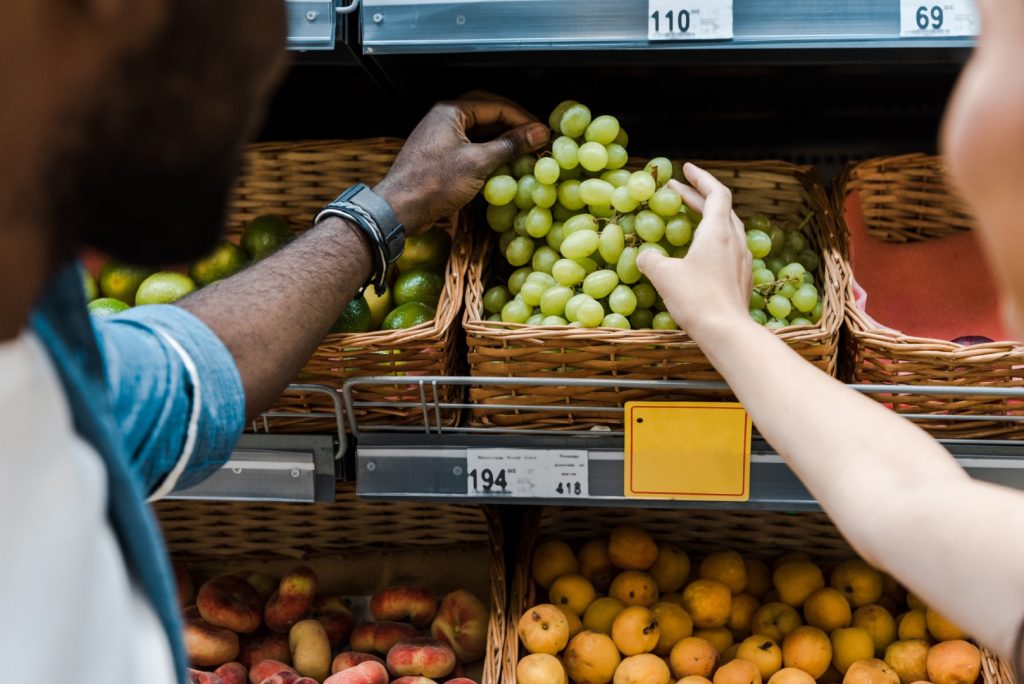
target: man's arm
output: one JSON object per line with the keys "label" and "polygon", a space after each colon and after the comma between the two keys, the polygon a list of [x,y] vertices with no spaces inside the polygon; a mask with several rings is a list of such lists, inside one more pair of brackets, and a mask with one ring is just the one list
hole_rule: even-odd
{"label": "man's arm", "polygon": [[750,262],[742,224],[732,211],[730,192],[711,175],[688,164],[685,173],[697,189],[675,186],[687,203],[705,214],[686,259],[676,260],[645,252],[638,263],[662,295],[673,316],[697,342],[749,412],[758,429],[788,463],[855,548],[870,562],[889,572],[926,601],[1003,656],[1013,657],[1013,643],[1024,617],[1024,513],[1024,494],[970,479],[944,449],[919,428],[870,399],[855,392],[808,364],[774,335],[748,318]]}

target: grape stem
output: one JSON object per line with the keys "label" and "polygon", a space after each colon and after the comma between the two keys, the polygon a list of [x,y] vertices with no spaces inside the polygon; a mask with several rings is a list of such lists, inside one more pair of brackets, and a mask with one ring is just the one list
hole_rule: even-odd
{"label": "grape stem", "polygon": [[763,297],[767,298],[773,295],[786,284],[792,284],[797,287],[802,281],[802,276],[798,277],[792,277],[760,284],[753,287],[753,290]]}

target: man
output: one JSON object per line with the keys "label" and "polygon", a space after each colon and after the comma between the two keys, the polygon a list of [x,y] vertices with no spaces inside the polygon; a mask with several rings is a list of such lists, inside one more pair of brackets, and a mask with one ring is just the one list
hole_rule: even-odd
{"label": "man", "polygon": [[[0,658],[24,678],[44,682],[170,682],[183,680],[185,662],[167,557],[145,500],[193,483],[215,470],[227,457],[246,419],[267,408],[298,370],[349,300],[400,251],[400,239],[382,240],[400,222],[411,235],[472,200],[490,170],[547,142],[548,130],[513,104],[483,94],[436,106],[420,124],[383,182],[333,210],[293,244],[248,269],[171,306],[142,307],[108,321],[89,321],[74,258],[86,246],[142,266],[191,260],[209,251],[220,234],[228,190],[247,136],[254,130],[268,94],[282,71],[284,20],[281,0],[17,0],[5,3],[0,29],[0,80],[6,105],[0,109],[0,399],[0,545],[5,557],[0,574],[0,606],[6,615],[0,634]],[[469,130],[498,138],[471,145]]]}

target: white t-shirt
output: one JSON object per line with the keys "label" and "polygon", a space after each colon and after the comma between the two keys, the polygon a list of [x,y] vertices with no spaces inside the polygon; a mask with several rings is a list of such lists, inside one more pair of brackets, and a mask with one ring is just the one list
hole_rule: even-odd
{"label": "white t-shirt", "polygon": [[103,462],[94,449],[74,432],[71,414],[55,369],[38,339],[29,332],[0,344],[0,613],[0,661],[19,671],[18,676],[41,682],[174,684],[176,677],[169,642],[152,606],[130,576],[107,514],[107,479]]}

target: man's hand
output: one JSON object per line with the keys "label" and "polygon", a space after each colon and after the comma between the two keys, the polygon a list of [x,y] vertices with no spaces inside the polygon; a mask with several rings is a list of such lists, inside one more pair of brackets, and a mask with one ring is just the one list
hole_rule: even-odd
{"label": "man's hand", "polygon": [[697,337],[704,326],[723,321],[750,322],[748,310],[751,284],[751,256],[747,246],[743,224],[733,211],[730,190],[708,172],[691,164],[685,164],[684,173],[694,187],[686,186],[673,180],[668,183],[692,209],[704,214],[685,259],[672,259],[647,250],[638,258],[638,265],[662,296],[674,320],[688,333]]}
{"label": "man's hand", "polygon": [[[436,104],[412,133],[388,174],[374,190],[390,202],[409,235],[413,235],[427,228],[440,218],[453,214],[470,201],[480,192],[487,177],[494,169],[544,145],[550,137],[549,129],[516,104],[489,93],[473,92],[458,100]],[[469,132],[484,136],[498,135],[487,143],[472,143]]]}

